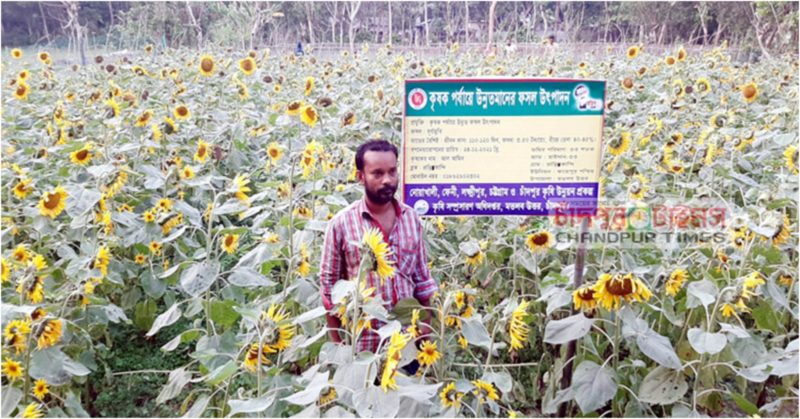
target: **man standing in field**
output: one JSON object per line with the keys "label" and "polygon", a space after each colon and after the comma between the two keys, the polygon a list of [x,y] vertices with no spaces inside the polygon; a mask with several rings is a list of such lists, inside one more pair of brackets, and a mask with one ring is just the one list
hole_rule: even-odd
{"label": "man standing in field", "polygon": [[[387,310],[391,310],[401,299],[416,298],[422,306],[428,307],[430,298],[438,288],[427,266],[428,260],[421,221],[413,208],[397,201],[394,196],[398,186],[398,175],[397,166],[398,152],[395,146],[385,140],[370,140],[360,145],[356,154],[357,179],[364,186],[365,196],[342,210],[330,221],[325,237],[320,270],[320,288],[323,304],[328,311],[327,319],[331,341],[338,343],[343,342],[340,334],[341,320],[336,313],[330,313],[333,306],[330,296],[336,281],[358,277],[361,251],[348,242],[360,242],[367,229],[378,228],[390,250],[389,260],[394,263],[395,272],[382,283],[377,273],[371,271],[367,276],[367,288],[376,287],[375,296],[383,298]],[[372,330],[366,328],[361,334],[356,344],[358,351],[377,352],[380,341],[379,335],[375,331],[383,324],[373,319]],[[420,334],[426,335],[431,331],[423,324],[420,328]]]}

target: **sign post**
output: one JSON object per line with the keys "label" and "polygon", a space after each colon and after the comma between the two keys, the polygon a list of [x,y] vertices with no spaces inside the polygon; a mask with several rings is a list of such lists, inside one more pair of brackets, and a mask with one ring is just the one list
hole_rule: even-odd
{"label": "sign post", "polygon": [[597,204],[602,139],[605,81],[587,80],[497,78],[493,79],[451,79],[407,80],[403,137],[403,200],[421,215],[449,216],[454,215],[550,215],[557,209],[575,214],[594,215]]}
{"label": "sign post", "polygon": [[[606,81],[555,79],[492,78],[488,79],[426,79],[406,81],[403,139],[403,200],[421,215],[449,216],[454,215],[492,216],[505,215],[541,216],[559,214],[582,217],[579,238],[587,230],[589,218],[597,213]],[[576,289],[582,285],[586,251],[585,242],[579,240],[572,286]],[[570,386],[576,344],[574,340],[568,343],[561,384],[562,389]],[[559,416],[566,416],[566,405],[561,404]]]}

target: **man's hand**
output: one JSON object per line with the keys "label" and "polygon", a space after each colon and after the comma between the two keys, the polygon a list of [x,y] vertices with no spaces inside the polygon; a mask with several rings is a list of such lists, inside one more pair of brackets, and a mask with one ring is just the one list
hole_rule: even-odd
{"label": "man's hand", "polygon": [[327,324],[329,331],[329,335],[331,341],[337,344],[341,344],[342,340],[338,330],[341,328],[341,320],[337,317],[326,312]]}
{"label": "man's hand", "polygon": [[429,298],[424,300],[418,300],[423,307],[425,308],[422,312],[425,318],[420,320],[419,328],[420,338],[426,337],[432,333],[433,329],[429,326],[432,322],[434,318],[433,314],[432,316],[433,311],[430,307],[430,302]]}

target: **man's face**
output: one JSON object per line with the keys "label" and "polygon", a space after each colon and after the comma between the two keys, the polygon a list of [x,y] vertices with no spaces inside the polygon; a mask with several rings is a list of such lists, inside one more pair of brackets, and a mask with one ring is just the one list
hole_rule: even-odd
{"label": "man's face", "polygon": [[372,202],[380,205],[385,204],[391,201],[398,187],[397,158],[393,152],[389,151],[384,152],[380,151],[367,151],[364,155],[364,166],[362,171],[357,172],[358,180],[364,187],[367,198]]}

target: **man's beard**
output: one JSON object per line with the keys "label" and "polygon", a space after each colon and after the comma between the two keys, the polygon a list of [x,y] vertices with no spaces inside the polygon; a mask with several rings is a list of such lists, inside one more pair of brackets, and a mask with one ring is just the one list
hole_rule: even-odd
{"label": "man's beard", "polygon": [[397,185],[393,185],[391,186],[387,186],[376,190],[372,190],[365,187],[365,192],[368,199],[372,202],[376,204],[382,205],[387,203],[391,201],[397,189]]}

